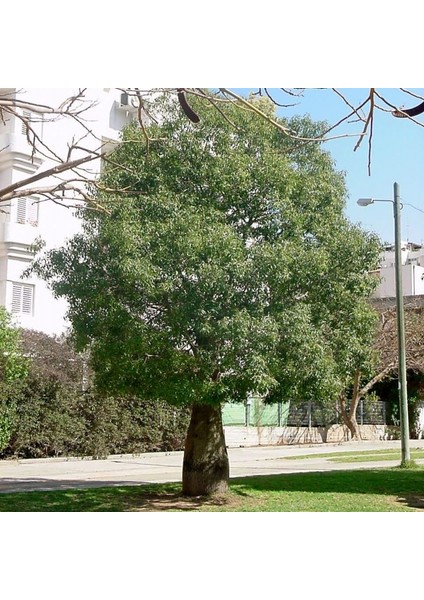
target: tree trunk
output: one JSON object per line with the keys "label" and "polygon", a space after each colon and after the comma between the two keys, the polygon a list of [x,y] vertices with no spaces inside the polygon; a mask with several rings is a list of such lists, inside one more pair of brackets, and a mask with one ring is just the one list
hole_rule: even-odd
{"label": "tree trunk", "polygon": [[361,438],[358,424],[356,418],[355,414],[350,414],[350,413],[343,417],[343,419],[351,434],[351,439],[354,440],[360,440]]}
{"label": "tree trunk", "polygon": [[350,404],[349,411],[347,410],[345,397],[342,393],[339,399],[340,403],[340,410],[344,424],[347,426],[351,434],[351,439],[357,440],[361,439],[359,428],[356,418],[356,411],[361,397],[360,390],[360,371],[356,370],[354,374],[354,378],[352,394],[352,398]]}
{"label": "tree trunk", "polygon": [[220,405],[216,406],[197,404],[193,404],[192,413],[185,444],[183,467],[183,494],[190,496],[225,494],[228,490],[229,470],[229,464],[224,435]]}

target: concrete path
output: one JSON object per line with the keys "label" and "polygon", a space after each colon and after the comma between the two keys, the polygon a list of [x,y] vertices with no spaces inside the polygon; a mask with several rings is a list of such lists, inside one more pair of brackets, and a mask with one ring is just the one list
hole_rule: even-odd
{"label": "concrete path", "polygon": [[[148,453],[139,455],[111,456],[104,460],[79,459],[75,458],[15,460],[0,461],[0,493],[37,490],[52,490],[106,486],[148,484],[146,483],[181,481],[183,452],[171,452],[169,453]],[[377,442],[349,442],[338,444],[322,444],[310,446],[276,446],[241,448],[229,448],[230,477],[286,473],[354,469],[394,466],[399,464],[399,460],[352,463],[333,463],[324,458],[313,458],[314,454],[364,450],[398,449],[400,454],[400,441],[379,441]],[[415,448],[424,449],[424,440],[411,440],[411,450]],[[291,456],[310,454],[311,458],[300,460],[289,460]]]}

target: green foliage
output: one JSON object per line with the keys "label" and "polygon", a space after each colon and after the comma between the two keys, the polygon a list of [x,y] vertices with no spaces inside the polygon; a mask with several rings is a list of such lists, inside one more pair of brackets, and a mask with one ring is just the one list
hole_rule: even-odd
{"label": "green foliage", "polygon": [[183,448],[185,435],[188,424],[188,411],[173,409],[167,405],[162,406],[136,398],[104,397],[94,393],[78,393],[63,389],[48,387],[39,382],[33,382],[21,390],[7,454],[29,458],[52,456],[92,456],[98,458],[113,454],[139,453],[143,452],[179,450]]}
{"label": "green foliage", "polygon": [[171,407],[165,403],[148,401],[135,397],[108,397],[92,394],[85,398],[79,413],[84,419],[85,425],[85,437],[80,441],[79,453],[97,457],[105,456],[109,454],[180,450],[184,448],[184,441],[189,419],[189,412]]}
{"label": "green foliage", "polygon": [[[376,282],[366,272],[375,267],[380,247],[378,241],[347,221],[343,215],[345,191],[343,176],[335,171],[329,155],[316,143],[298,145],[252,113],[224,106],[225,117],[202,103],[193,107],[202,116],[200,125],[191,125],[175,105],[160,98],[158,110],[165,118],[149,128],[149,136],[155,140],[146,148],[142,132],[134,126],[124,131],[124,143],[114,154],[102,182],[117,193],[100,193],[97,201],[108,210],[104,212],[82,211],[84,230],[61,249],[50,252],[34,266],[37,273],[49,280],[56,295],[68,298],[77,347],[89,347],[98,386],[108,392],[137,394],[140,389],[146,397],[183,406],[194,401],[208,403],[243,401],[252,390],[272,401],[295,400],[333,401],[348,385],[355,369],[366,370],[371,360],[370,347],[374,317],[366,302]],[[285,123],[304,137],[323,128],[304,117]]]}
{"label": "green foliage", "polygon": [[27,378],[16,380],[5,396],[5,401],[13,417],[11,421],[9,443],[4,447],[5,453],[30,457],[53,456],[67,453],[74,445],[71,441],[83,436],[81,421],[75,413],[75,408],[81,388],[81,376],[82,360],[75,353],[65,339],[57,339],[36,331],[22,330],[18,332],[21,339],[22,348],[27,358]]}
{"label": "green foliage", "polygon": [[36,376],[30,375],[25,385],[21,386],[18,392],[13,395],[13,400],[16,406],[15,411],[14,426],[11,433],[11,437],[6,453],[29,458],[34,458],[72,454],[76,449],[78,440],[84,437],[85,433],[82,420],[75,408],[78,401],[77,393],[52,382],[48,382]]}
{"label": "green foliage", "polygon": [[[386,423],[388,424],[387,431],[390,439],[400,439],[400,425],[399,388],[397,378],[387,378],[375,385],[376,394],[385,402],[386,408]],[[408,401],[408,406],[409,434],[411,439],[417,439],[421,432],[419,419],[422,407],[424,402],[423,397],[424,374],[420,372],[408,368],[407,375]]]}
{"label": "green foliage", "polygon": [[90,374],[86,372],[84,357],[75,352],[67,339],[51,337],[39,332],[24,330],[22,336],[25,353],[30,356],[27,378],[16,382],[3,395],[4,414],[0,424],[0,448],[5,454],[30,458],[67,455],[88,455],[98,457],[116,453],[133,453],[147,451],[181,449],[188,423],[188,412],[150,402],[145,402],[137,397],[124,398],[98,394],[94,390],[83,391]]}
{"label": "green foliage", "polygon": [[9,411],[2,407],[0,414],[0,451],[5,448],[8,444],[10,439],[11,427]]}
{"label": "green foliage", "polygon": [[6,400],[7,396],[19,380],[25,378],[27,371],[27,361],[23,355],[21,344],[20,334],[18,330],[12,327],[11,319],[4,307],[0,306],[0,452],[8,445],[10,438],[13,425],[14,411],[14,405]]}
{"label": "green foliage", "polygon": [[18,330],[12,326],[11,319],[4,307],[0,306],[0,385],[10,383],[25,376],[27,369],[27,362],[22,352],[21,345],[20,334]]}
{"label": "green foliage", "polygon": [[[418,438],[421,432],[420,416],[424,402],[422,396],[411,393],[408,397],[408,411],[409,419],[410,437],[414,439]],[[422,386],[421,388],[421,394],[422,392]],[[422,382],[422,375],[421,380]]]}

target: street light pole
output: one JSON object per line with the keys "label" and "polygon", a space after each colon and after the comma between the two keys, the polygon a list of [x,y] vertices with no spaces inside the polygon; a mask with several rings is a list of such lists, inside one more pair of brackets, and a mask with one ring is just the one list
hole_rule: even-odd
{"label": "street light pole", "polygon": [[400,189],[398,183],[394,183],[394,200],[393,204],[394,220],[395,246],[395,269],[396,291],[397,322],[398,344],[398,382],[400,414],[401,444],[401,466],[407,466],[410,462],[409,433],[409,425],[406,368],[405,337],[404,314],[402,276],[401,241],[401,229],[400,212],[401,208],[400,199]]}
{"label": "street light pole", "polygon": [[400,419],[401,443],[401,466],[409,466],[411,461],[410,457],[409,438],[409,425],[406,368],[405,335],[402,275],[401,240],[401,222],[400,213],[402,205],[400,201],[400,189],[398,183],[394,183],[394,200],[366,198],[361,198],[357,200],[359,206],[367,206],[376,202],[391,202],[393,205],[394,223],[395,245],[395,267],[396,297],[397,328],[398,346],[398,383],[399,397]]}

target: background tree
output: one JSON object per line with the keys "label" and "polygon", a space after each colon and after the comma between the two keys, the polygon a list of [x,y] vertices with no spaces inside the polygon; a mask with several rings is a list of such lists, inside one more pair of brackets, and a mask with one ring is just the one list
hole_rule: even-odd
{"label": "background tree", "polygon": [[[113,156],[115,165],[126,164],[126,168],[108,168],[102,183],[109,188],[133,190],[124,203],[119,195],[101,193],[96,198],[110,215],[83,211],[84,229],[63,248],[51,252],[34,266],[37,273],[49,279],[56,295],[67,297],[78,349],[89,347],[98,387],[193,407],[185,447],[182,490],[191,496],[226,491],[229,471],[221,418],[221,404],[229,400],[242,402],[252,390],[272,400],[312,398],[321,402],[334,402],[359,364],[369,359],[361,346],[372,324],[366,302],[375,281],[366,274],[376,263],[379,247],[377,240],[349,223],[343,215],[345,189],[342,175],[334,171],[331,159],[316,142],[299,147],[266,120],[231,103],[217,110],[193,98],[192,105],[201,122],[194,126],[175,103],[160,99],[158,109],[164,117],[161,126],[151,125],[148,136],[157,141],[148,147],[140,142],[143,134],[135,126],[125,131],[124,142]],[[302,131],[303,137],[317,136],[324,126],[304,118],[281,124]],[[274,119],[272,104],[263,99],[256,106]]]}
{"label": "background tree", "polygon": [[[340,395],[338,408],[344,422],[350,430],[352,437],[358,439],[360,435],[355,416],[360,400],[372,391],[377,390],[379,394],[385,389],[390,381],[398,378],[398,338],[395,303],[394,299],[373,300],[372,305],[375,313],[373,318],[376,324],[374,331],[368,330],[371,335],[364,346],[364,351],[368,352],[371,357],[365,372],[358,369],[354,370],[353,384]],[[411,437],[416,426],[416,411],[419,410],[423,392],[421,381],[424,373],[424,355],[423,351],[424,331],[422,315],[423,309],[420,298],[410,297],[405,300],[405,345],[409,384],[412,388],[415,400],[409,402],[410,408]],[[398,402],[397,391],[396,387],[396,402]]]}
{"label": "background tree", "polygon": [[[372,302],[378,315],[378,327],[374,342],[374,347],[377,358],[374,376],[370,382],[365,382],[368,389],[374,389],[380,395],[382,400],[389,400],[393,398],[393,410],[399,419],[399,404],[397,380],[398,376],[398,343],[395,299],[383,299]],[[419,429],[417,421],[424,398],[424,389],[423,385],[424,375],[424,332],[423,309],[421,297],[405,297],[405,345],[409,401],[408,399],[410,431],[411,438],[417,437]]]}

